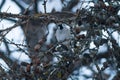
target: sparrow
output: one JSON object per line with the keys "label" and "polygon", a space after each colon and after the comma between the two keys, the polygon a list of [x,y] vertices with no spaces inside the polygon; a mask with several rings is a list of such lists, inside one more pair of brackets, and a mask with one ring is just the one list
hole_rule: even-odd
{"label": "sparrow", "polygon": [[70,42],[71,35],[70,28],[68,25],[64,24],[59,24],[58,26],[57,24],[57,29],[55,34],[57,41],[57,42],[61,42],[62,44],[63,45],[67,47],[69,46]]}

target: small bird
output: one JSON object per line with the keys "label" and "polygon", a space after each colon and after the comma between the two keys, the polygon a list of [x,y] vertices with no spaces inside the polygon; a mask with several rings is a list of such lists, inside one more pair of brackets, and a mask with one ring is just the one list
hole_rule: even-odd
{"label": "small bird", "polygon": [[57,28],[56,33],[55,35],[58,42],[63,42],[63,45],[65,43],[66,44],[66,41],[68,43],[68,41],[67,41],[64,40],[69,40],[71,36],[70,29],[70,27],[68,25],[64,24],[59,24]]}

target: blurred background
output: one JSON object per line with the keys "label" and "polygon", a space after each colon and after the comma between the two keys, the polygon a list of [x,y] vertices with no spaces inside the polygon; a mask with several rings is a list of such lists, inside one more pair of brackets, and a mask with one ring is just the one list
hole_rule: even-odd
{"label": "blurred background", "polygon": [[[0,72],[0,79],[7,80],[5,79],[12,80],[13,78],[16,80],[18,79],[23,80],[54,80],[52,79],[59,80],[119,80],[120,71],[119,73],[120,64],[119,60],[120,56],[120,38],[119,40],[120,32],[120,1],[118,0],[0,0],[0,64],[1,68]],[[20,24],[16,27],[13,26],[17,23],[22,23],[22,21],[28,21],[23,18],[4,16],[4,13],[15,14],[20,14],[17,16],[26,15],[24,16],[30,15],[38,18],[42,18],[41,15],[50,13],[57,20],[61,20],[70,27],[71,32],[70,47],[62,44],[62,42],[57,42],[53,41],[55,32],[54,30],[58,28],[56,22],[50,22],[39,20],[31,20],[25,24]],[[74,23],[67,23],[67,20],[64,20],[64,18],[68,19],[72,17],[71,14],[75,15]],[[46,40],[42,42],[42,47],[40,50],[41,45],[41,41],[45,36]],[[37,69],[40,72],[36,72]],[[67,14],[69,16],[66,18]],[[50,52],[48,47],[50,47]],[[10,78],[11,74],[13,76]]]}

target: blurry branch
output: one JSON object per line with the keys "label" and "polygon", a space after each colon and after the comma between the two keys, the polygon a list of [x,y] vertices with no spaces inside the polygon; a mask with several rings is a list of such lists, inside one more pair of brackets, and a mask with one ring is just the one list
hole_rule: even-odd
{"label": "blurry branch", "polygon": [[27,45],[19,44],[13,42],[8,39],[6,41],[7,44],[11,44],[14,45],[21,51],[28,55],[28,53],[23,49],[20,47],[29,47]]}
{"label": "blurry branch", "polygon": [[97,77],[101,80],[103,80],[102,76],[102,72],[98,64],[95,62],[95,65],[98,71],[98,76]]}
{"label": "blurry branch", "polygon": [[22,21],[24,22],[19,22],[14,25],[11,27],[5,29],[1,29],[0,32],[0,33],[5,31],[9,31],[8,32],[12,30],[12,29],[17,27],[18,26],[26,23],[28,21]]}
{"label": "blurry branch", "polygon": [[8,39],[6,39],[6,42],[9,44],[11,44],[24,47],[29,47],[27,45],[19,44],[13,42]]}
{"label": "blurry branch", "polygon": [[5,45],[8,57],[10,54],[10,50],[5,38],[3,38],[3,41]]}
{"label": "blurry branch", "polygon": [[67,6],[63,8],[63,11],[71,11],[73,7],[75,7],[79,2],[79,0],[70,0],[70,1]]}
{"label": "blurry branch", "polygon": [[43,7],[44,5],[44,12],[46,15],[46,6],[47,0],[44,0]]}
{"label": "blurry branch", "polygon": [[[80,3],[79,8],[77,8],[81,10],[83,6],[84,3],[88,4],[86,3],[90,4],[89,3],[93,1],[88,0],[90,1],[86,0],[70,0],[65,7],[63,7],[62,11],[72,11],[73,8],[77,5],[79,4],[77,3]],[[64,0],[61,0],[62,4],[64,4]],[[87,4],[86,7],[88,6]]]}
{"label": "blurry branch", "polygon": [[1,4],[0,5],[0,13],[1,11],[1,10],[6,1],[7,0],[2,0]]}
{"label": "blurry branch", "polygon": [[33,0],[34,12],[37,13],[38,13],[38,0]]}
{"label": "blurry branch", "polygon": [[56,70],[55,68],[52,72],[51,70],[51,73],[49,75],[47,80],[50,80],[51,78],[51,77]]}
{"label": "blurry branch", "polygon": [[24,19],[28,19],[30,17],[25,15],[14,14],[2,12],[0,14],[0,18],[17,18]]}
{"label": "blurry branch", "polygon": [[1,42],[4,38],[10,31],[18,26],[19,26],[26,23],[28,21],[24,21],[22,22],[16,22],[16,24],[11,27],[5,29],[1,29],[0,32],[0,40]]}
{"label": "blurry branch", "polygon": [[13,0],[11,0],[17,4],[17,5],[21,10],[22,13],[23,11],[24,13],[25,9],[19,2],[20,1]]}
{"label": "blurry branch", "polygon": [[[1,78],[3,73],[5,73],[4,69],[1,67],[1,63],[0,66],[0,76]],[[2,73],[2,74],[1,74],[1,73]]]}
{"label": "blurry branch", "polygon": [[0,58],[2,58],[10,68],[11,64],[12,66],[13,61],[7,56],[5,55],[7,54],[3,54],[5,53],[0,51]]}
{"label": "blurry branch", "polygon": [[85,0],[81,1],[81,4],[80,9],[82,9],[82,7],[85,2]]}
{"label": "blurry branch", "polygon": [[28,19],[38,19],[43,21],[47,21],[60,22],[66,22],[67,21],[68,22],[72,20],[73,22],[76,18],[76,14],[74,14],[70,12],[57,12],[53,13],[41,14],[36,14],[32,16],[33,15],[25,15],[15,14],[7,13],[3,12],[3,14],[1,11],[0,16],[0,18],[18,18],[23,20]]}

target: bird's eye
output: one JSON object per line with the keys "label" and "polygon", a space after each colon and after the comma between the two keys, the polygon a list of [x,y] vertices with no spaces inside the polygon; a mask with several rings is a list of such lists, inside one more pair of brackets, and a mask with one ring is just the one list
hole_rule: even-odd
{"label": "bird's eye", "polygon": [[63,28],[62,24],[57,25],[60,27],[60,30],[64,29]]}

